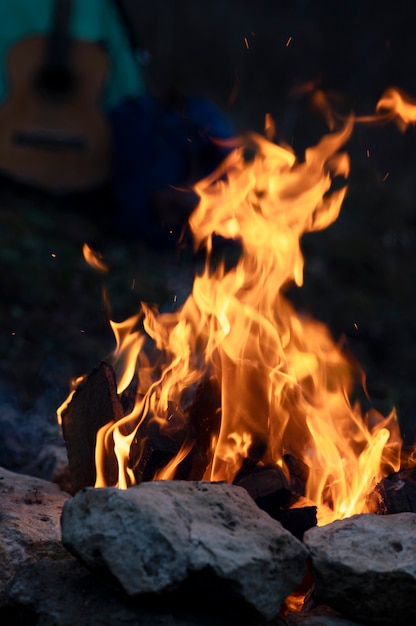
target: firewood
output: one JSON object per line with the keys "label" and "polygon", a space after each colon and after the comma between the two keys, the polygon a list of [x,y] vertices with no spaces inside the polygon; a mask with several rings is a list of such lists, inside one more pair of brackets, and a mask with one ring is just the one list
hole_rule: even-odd
{"label": "firewood", "polygon": [[[218,432],[220,421],[219,415],[221,402],[219,386],[216,378],[212,377],[200,382],[196,388],[193,398],[189,406],[183,410],[177,405],[170,402],[166,412],[171,425],[169,434],[160,430],[159,423],[150,416],[144,420],[131,447],[130,454],[130,463],[137,483],[154,479],[156,473],[164,468],[179,452],[182,447],[189,448],[187,455],[178,465],[174,474],[174,480],[201,480],[210,461],[209,453],[212,436]],[[176,421],[178,426],[174,428]]]}
{"label": "firewood", "polygon": [[[153,416],[148,416],[140,426],[130,448],[130,453],[129,466],[133,471],[135,480],[137,484],[155,479],[158,472],[164,468],[178,453],[185,436],[182,426],[168,435],[163,433],[157,420],[153,419]],[[170,407],[169,414],[171,421],[178,417],[180,412],[178,407],[174,408]]]}
{"label": "firewood", "polygon": [[289,503],[287,508],[274,508],[269,514],[275,519],[281,523],[283,527],[293,534],[297,538],[302,541],[304,533],[309,529],[317,525],[317,506],[313,505],[310,501],[305,498],[295,496]]}
{"label": "firewood", "polygon": [[286,505],[289,501],[291,495],[290,483],[283,470],[277,465],[275,466],[257,466],[247,471],[242,470],[236,476],[233,482],[236,485],[244,487],[256,502],[260,508],[268,512],[275,508],[280,508]]}
{"label": "firewood", "polygon": [[280,466],[258,466],[247,471],[239,471],[233,483],[246,489],[259,507],[279,522],[290,532],[299,539],[302,540],[304,532],[317,524],[317,507],[307,499],[298,495],[291,490],[291,482]]}
{"label": "firewood", "polygon": [[[77,492],[85,487],[94,485],[96,480],[95,457],[96,434],[101,427],[108,423],[120,420],[123,416],[123,409],[118,397],[114,370],[109,364],[102,362],[78,386],[68,406],[62,413],[62,430],[68,454],[68,460],[73,492]],[[108,456],[106,471],[109,484],[114,484],[117,466],[115,457]]]}
{"label": "firewood", "polygon": [[184,460],[179,464],[175,479],[201,480],[210,461],[210,451],[212,436],[218,434],[220,426],[220,418],[221,396],[220,387],[217,379],[213,376],[205,379],[198,385],[194,398],[188,410],[189,419],[188,428],[189,437],[195,441],[190,452]]}
{"label": "firewood", "polygon": [[406,512],[416,512],[416,468],[410,468],[401,470],[382,479],[376,486],[374,490],[367,499],[368,505],[371,511],[382,515]]}
{"label": "firewood", "polygon": [[301,460],[290,454],[284,454],[283,459],[285,466],[286,466],[290,476],[290,483],[292,492],[304,497],[306,485],[309,475],[309,467]]}

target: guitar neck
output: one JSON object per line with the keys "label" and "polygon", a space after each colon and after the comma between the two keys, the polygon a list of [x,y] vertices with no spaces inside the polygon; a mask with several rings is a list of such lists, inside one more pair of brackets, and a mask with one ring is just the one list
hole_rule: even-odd
{"label": "guitar neck", "polygon": [[68,70],[70,63],[69,57],[71,36],[69,27],[72,8],[72,0],[55,0],[54,14],[46,48],[44,63],[45,68],[62,69],[63,71]]}
{"label": "guitar neck", "polygon": [[68,98],[75,88],[74,76],[71,65],[71,39],[69,26],[72,6],[72,0],[55,0],[54,12],[50,31],[46,39],[46,44],[44,52],[42,65],[39,70],[35,78],[34,85],[38,94],[48,100],[60,100]]}

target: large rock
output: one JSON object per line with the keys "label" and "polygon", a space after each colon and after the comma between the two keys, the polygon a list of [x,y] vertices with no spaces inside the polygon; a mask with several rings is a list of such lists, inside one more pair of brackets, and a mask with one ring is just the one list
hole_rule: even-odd
{"label": "large rock", "polygon": [[260,510],[244,489],[225,483],[182,481],[152,481],[124,490],[113,488],[85,489],[66,502],[62,513],[62,536],[64,545],[92,570],[106,568],[119,582],[129,596],[138,597],[145,595],[186,589],[188,597],[203,596],[211,603],[213,597],[237,598],[262,617],[270,619],[277,614],[283,601],[302,580],[306,572],[307,549],[301,543],[266,513]]}
{"label": "large rock", "polygon": [[60,518],[63,506],[70,496],[62,491],[54,484],[42,479],[15,473],[0,467],[0,606],[7,603],[5,588],[20,567],[44,558],[55,559],[68,558],[68,552],[63,548],[61,540]]}
{"label": "large rock", "polygon": [[416,623],[416,513],[401,513],[392,515],[381,516],[373,514],[356,515],[344,520],[336,521],[326,526],[312,528],[305,533],[304,541],[310,552],[317,593],[322,599],[336,610],[354,619],[379,626],[393,626]]}

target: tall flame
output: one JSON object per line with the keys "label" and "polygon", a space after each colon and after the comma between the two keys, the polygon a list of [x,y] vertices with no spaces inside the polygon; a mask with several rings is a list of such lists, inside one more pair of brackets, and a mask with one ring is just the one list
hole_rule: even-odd
{"label": "tall flame", "polygon": [[[323,229],[336,220],[347,190],[345,182],[349,172],[349,157],[341,149],[353,130],[352,118],[338,131],[325,136],[299,160],[290,148],[279,146],[254,133],[238,143],[217,171],[194,186],[200,200],[189,221],[196,248],[206,249],[205,267],[195,276],[192,292],[179,311],[163,314],[143,303],[138,315],[122,324],[111,323],[118,343],[112,357],[122,394],[135,378],[135,407],[120,421],[103,426],[96,437],[97,486],[107,485],[106,458],[116,458],[118,469],[117,487],[125,488],[145,478],[143,472],[156,438],[160,439],[162,452],[152,474],[152,479],[174,479],[202,441],[192,411],[198,391],[213,380],[212,393],[219,389],[220,402],[208,409],[209,393],[197,409],[211,413],[209,426],[201,417],[206,458],[198,457],[203,479],[233,481],[239,471],[248,465],[279,465],[285,469],[284,455],[290,454],[304,462],[309,470],[305,496],[317,504],[320,524],[366,511],[366,497],[383,475],[399,469],[401,442],[396,413],[384,417],[373,411],[363,416],[360,406],[350,403],[356,372],[324,324],[299,315],[284,294],[288,284],[302,285],[304,260],[301,249],[302,234]],[[389,110],[390,119],[398,115],[408,123],[414,113],[395,92],[386,92],[377,112]],[[238,241],[241,250],[237,261],[231,265],[214,259],[216,237]],[[340,189],[333,184],[336,177],[345,179]]]}

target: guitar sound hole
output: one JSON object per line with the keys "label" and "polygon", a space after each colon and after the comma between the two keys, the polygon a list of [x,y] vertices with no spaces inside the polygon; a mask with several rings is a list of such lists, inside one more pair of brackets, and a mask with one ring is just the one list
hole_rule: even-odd
{"label": "guitar sound hole", "polygon": [[72,72],[64,68],[51,67],[43,70],[38,74],[35,80],[35,87],[41,96],[47,99],[57,101],[65,100],[71,96],[72,96],[75,89],[75,80]]}

